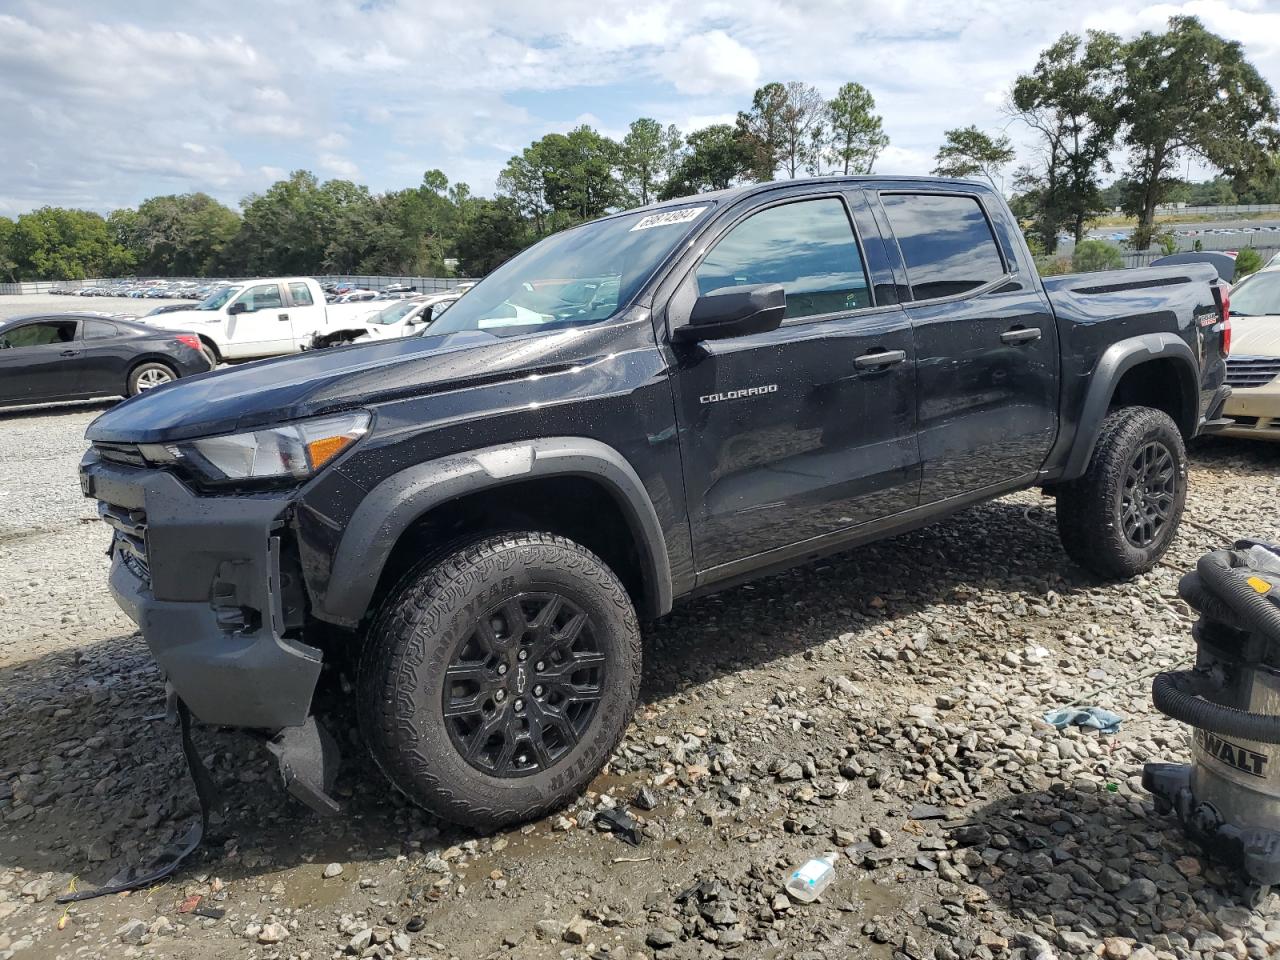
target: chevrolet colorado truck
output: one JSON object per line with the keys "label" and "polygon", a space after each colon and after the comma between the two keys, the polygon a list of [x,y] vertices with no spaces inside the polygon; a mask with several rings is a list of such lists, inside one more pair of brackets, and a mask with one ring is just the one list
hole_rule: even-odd
{"label": "chevrolet colorado truck", "polygon": [[543,815],[579,794],[610,758],[636,705],[641,676],[640,621],[665,615],[677,601],[916,527],[980,502],[1032,486],[1054,494],[1065,554],[1100,577],[1129,577],[1153,567],[1175,536],[1187,492],[1185,440],[1221,425],[1229,315],[1213,268],[1198,264],[1040,279],[1010,209],[988,185],[949,178],[838,177],[745,186],[612,215],[550,236],[495,270],[418,337],[316,351],[200,375],[121,403],[90,425],[81,485],[112,529],[110,590],[139,626],[175,697],[201,722],[264,730],[293,794],[329,812],[335,741],[316,720],[312,698],[325,665],[355,662],[354,708],[371,754],[395,788],[442,817],[485,829]]}

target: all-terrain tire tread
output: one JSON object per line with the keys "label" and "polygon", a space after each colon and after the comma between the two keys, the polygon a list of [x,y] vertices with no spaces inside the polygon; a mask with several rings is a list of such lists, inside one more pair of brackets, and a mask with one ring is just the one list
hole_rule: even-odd
{"label": "all-terrain tire tread", "polygon": [[[424,570],[422,564],[401,580],[398,592],[391,593],[374,620],[361,652],[357,683],[357,711],[361,729],[377,765],[399,791],[446,820],[484,829],[537,818],[557,809],[581,792],[613,753],[622,738],[639,697],[642,658],[640,634],[635,609],[625,588],[604,562],[586,548],[559,535],[542,532],[518,532],[486,536],[469,543]],[[409,678],[417,664],[409,660],[421,653],[421,645],[413,641],[416,630],[429,638],[443,634],[443,620],[454,613],[468,583],[486,564],[511,564],[520,549],[540,551],[598,587],[617,607],[625,623],[629,680],[622,712],[624,720],[614,730],[597,764],[560,793],[531,806],[486,805],[464,795],[429,768],[410,769],[405,762],[407,745],[415,739],[412,727],[393,707],[399,684]]]}

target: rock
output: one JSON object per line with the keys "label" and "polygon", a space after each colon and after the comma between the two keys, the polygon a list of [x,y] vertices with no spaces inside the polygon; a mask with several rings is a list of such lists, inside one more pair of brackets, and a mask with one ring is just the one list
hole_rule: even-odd
{"label": "rock", "polygon": [[[409,936],[403,933],[393,933],[390,939],[390,943],[395,950],[400,953],[409,953],[412,948],[412,942]],[[518,943],[513,943],[509,946],[516,946]]]}
{"label": "rock", "polygon": [[881,848],[888,847],[892,842],[892,836],[887,832],[878,826],[874,826],[869,829],[868,835],[872,843],[877,847]]}
{"label": "rock", "polygon": [[585,943],[590,933],[590,923],[579,916],[568,923],[565,927],[562,938],[565,942],[573,944],[581,944]]}
{"label": "rock", "polygon": [[261,944],[278,944],[289,938],[290,932],[283,924],[277,922],[273,922],[265,925],[258,934],[257,941]]}
{"label": "rock", "polygon": [[100,837],[90,842],[87,847],[85,854],[87,859],[91,862],[104,862],[110,860],[112,855],[112,849],[110,841]]}
{"label": "rock", "polygon": [[325,866],[322,874],[324,879],[331,879],[342,875],[344,871],[343,865],[339,863],[333,862]]}
{"label": "rock", "polygon": [[649,811],[655,809],[658,804],[658,797],[654,790],[646,785],[640,787],[637,791],[633,800],[633,805],[640,810]]}
{"label": "rock", "polygon": [[1132,903],[1146,903],[1157,899],[1159,895],[1159,890],[1154,882],[1145,878],[1139,878],[1131,881],[1122,889],[1118,892],[1118,896],[1122,899]]}
{"label": "rock", "polygon": [[557,941],[562,940],[566,932],[568,924],[566,922],[554,919],[544,919],[537,921],[535,926],[539,937],[543,939]]}
{"label": "rock", "polygon": [[1133,950],[1131,941],[1116,937],[1108,937],[1103,939],[1103,956],[1108,960],[1129,960]]}
{"label": "rock", "polygon": [[1058,946],[1073,954],[1084,954],[1092,952],[1093,942],[1087,935],[1081,932],[1068,930],[1060,930],[1057,935]]}
{"label": "rock", "polygon": [[25,897],[30,897],[36,902],[41,902],[48,898],[52,893],[52,882],[47,878],[40,877],[30,881],[21,888],[21,895]]}
{"label": "rock", "polygon": [[148,932],[147,924],[140,919],[133,918],[123,924],[114,932],[113,937],[122,943],[132,945],[139,945]]}
{"label": "rock", "polygon": [[373,941],[373,930],[368,927],[359,931],[352,936],[348,942],[347,947],[347,951],[357,955],[362,954],[365,949],[369,948]]}
{"label": "rock", "polygon": [[656,950],[664,950],[674,945],[677,941],[676,935],[660,927],[650,928],[645,937],[645,944]]}
{"label": "rock", "polygon": [[778,781],[783,782],[794,782],[804,779],[804,772],[800,763],[793,761],[782,765],[777,772],[776,776]]}

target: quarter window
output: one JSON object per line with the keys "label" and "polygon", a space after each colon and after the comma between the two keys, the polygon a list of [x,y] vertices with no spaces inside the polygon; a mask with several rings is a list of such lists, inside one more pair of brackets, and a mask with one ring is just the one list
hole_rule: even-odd
{"label": "quarter window", "polygon": [[107,339],[116,337],[120,331],[114,324],[96,320],[85,320],[81,336],[84,340]]}
{"label": "quarter window", "polygon": [[786,296],[786,319],[842,312],[869,306],[871,301],[865,270],[843,202],[835,197],[786,204],[761,211],[734,227],[710,252],[695,272],[700,296],[727,287],[777,283],[783,285]]}
{"label": "quarter window", "polygon": [[289,283],[290,295],[294,306],[302,307],[305,306],[312,306],[314,302],[309,287],[304,283],[299,282]]}
{"label": "quarter window", "polygon": [[914,300],[925,300],[958,295],[983,286],[1005,275],[1004,265],[989,223],[977,199],[971,196],[953,195],[889,194],[880,198],[901,251]]}

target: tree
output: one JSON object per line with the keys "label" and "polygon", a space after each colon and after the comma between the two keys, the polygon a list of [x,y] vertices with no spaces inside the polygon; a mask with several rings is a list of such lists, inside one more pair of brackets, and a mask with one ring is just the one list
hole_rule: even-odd
{"label": "tree", "polygon": [[131,252],[116,240],[105,219],[97,213],[82,210],[44,207],[18,217],[11,228],[4,228],[9,236],[5,258],[13,264],[7,272],[16,279],[78,279],[115,276],[132,268]]}
{"label": "tree", "polygon": [[994,139],[974,126],[946,131],[944,142],[935,155],[936,165],[932,172],[936,175],[950,177],[970,177],[981,175],[995,187],[995,178],[1001,168],[1008,164],[1015,155],[1008,136],[1002,135]]}
{"label": "tree", "polygon": [[755,180],[764,181],[772,180],[780,162],[784,142],[783,115],[787,101],[787,90],[782,83],[772,82],[755,90],[751,109],[737,114],[736,134],[749,158],[749,175]]}
{"label": "tree", "polygon": [[11,283],[17,280],[17,262],[12,258],[11,247],[13,234],[16,226],[13,221],[5,217],[0,217],[0,278],[4,278]]}
{"label": "tree", "polygon": [[854,81],[844,84],[826,107],[826,139],[824,153],[827,161],[844,174],[871,174],[876,159],[888,144],[890,139],[882,130],[882,118],[874,113],[876,101],[866,88]]}
{"label": "tree", "polygon": [[228,251],[240,230],[240,218],[235,212],[204,193],[152,197],[140,204],[137,210],[116,210],[107,219],[118,240],[132,251],[138,271],[146,275],[167,276],[215,276],[224,266]]}
{"label": "tree", "polygon": [[1017,78],[1010,93],[1008,110],[1040,135],[1038,165],[1019,169],[1014,183],[1035,198],[1034,231],[1049,253],[1056,249],[1058,231],[1067,227],[1078,244],[1083,238],[1087,222],[1104,209],[1098,173],[1111,170],[1109,155],[1117,133],[1116,105],[1120,74],[1116,65],[1121,47],[1118,36],[1091,30],[1086,40],[1067,32],[1041,53],[1032,71]]}
{"label": "tree", "polygon": [[1123,268],[1123,255],[1117,247],[1100,240],[1084,240],[1075,246],[1071,259],[1072,269],[1076,272],[1093,272]]}
{"label": "tree", "polygon": [[640,118],[631,123],[627,134],[621,142],[618,161],[619,171],[630,202],[639,205],[647,205],[659,195],[678,166],[683,138],[674,124],[664,128],[657,121],[650,118]]}
{"label": "tree", "polygon": [[1140,250],[1148,247],[1154,234],[1155,213],[1176,179],[1173,175],[1186,155],[1196,156],[1234,178],[1246,178],[1266,170],[1280,138],[1274,94],[1269,84],[1245,58],[1240,44],[1208,32],[1196,17],[1172,16],[1165,33],[1145,32],[1126,46],[1123,59],[1124,82],[1117,113],[1124,126],[1122,141],[1128,151],[1128,174],[1133,186],[1124,193],[1123,208],[1140,220],[1133,239]]}
{"label": "tree", "polygon": [[498,179],[499,191],[513,199],[524,214],[532,220],[539,238],[555,230],[598,217],[622,204],[624,195],[615,175],[621,147],[585,124],[565,134],[548,134],[525,149],[519,157],[513,158]]}
{"label": "tree", "polygon": [[1254,247],[1244,247],[1237,255],[1235,261],[1235,278],[1237,282],[1244,277],[1259,270],[1262,265],[1262,257]]}
{"label": "tree", "polygon": [[529,223],[522,215],[516,201],[508,196],[490,200],[482,198],[469,201],[457,237],[456,249],[463,275],[481,276],[489,272],[523,249],[531,240]]}
{"label": "tree", "polygon": [[751,174],[753,158],[751,151],[732,125],[718,123],[690,133],[685,140],[687,148],[676,169],[659,195],[662,200],[705,191],[726,189]]}
{"label": "tree", "polygon": [[333,180],[322,183],[309,171],[299,170],[292,173],[288,179],[275,182],[262,194],[250,194],[243,202],[242,226],[235,243],[240,259],[236,267],[251,274],[268,275],[306,274],[326,267],[341,270],[351,269],[370,248],[365,229],[376,221],[375,202],[367,187],[343,180]]}

